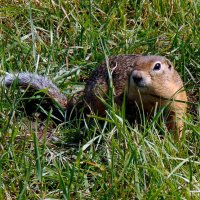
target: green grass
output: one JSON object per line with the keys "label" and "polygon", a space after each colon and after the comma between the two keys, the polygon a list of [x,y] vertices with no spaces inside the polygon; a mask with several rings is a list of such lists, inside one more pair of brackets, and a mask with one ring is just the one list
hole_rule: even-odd
{"label": "green grass", "polygon": [[[200,61],[200,4],[198,0],[190,1],[179,0],[175,1],[132,1],[128,0],[112,1],[87,0],[83,1],[74,0],[68,1],[57,0],[45,1],[19,1],[9,0],[1,3],[0,12],[0,54],[1,60],[0,67],[1,71],[30,71],[45,75],[52,79],[68,97],[84,86],[84,81],[105,57],[110,55],[134,53],[141,54],[153,54],[166,56],[175,64],[185,83],[190,99],[194,104],[190,107],[183,138],[178,143],[174,143],[172,135],[166,133],[163,125],[158,125],[156,120],[150,122],[145,120],[143,124],[132,127],[124,117],[124,109],[115,111],[114,107],[110,107],[106,118],[101,119],[97,116],[93,116],[92,123],[85,115],[83,119],[77,117],[74,121],[68,121],[64,124],[57,125],[48,117],[43,119],[37,114],[30,119],[24,109],[24,96],[19,90],[11,88],[7,90],[1,89],[0,114],[0,199],[200,199],[200,104],[199,99]],[[47,137],[60,139],[54,142]],[[161,138],[160,133],[165,134]],[[45,139],[39,139],[41,135]]]}

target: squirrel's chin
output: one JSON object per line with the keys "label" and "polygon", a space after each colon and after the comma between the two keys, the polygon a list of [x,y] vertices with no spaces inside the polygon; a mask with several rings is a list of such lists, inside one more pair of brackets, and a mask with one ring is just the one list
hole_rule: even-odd
{"label": "squirrel's chin", "polygon": [[141,86],[136,86],[136,90],[141,93],[146,93],[148,91],[148,87],[145,85],[139,85]]}

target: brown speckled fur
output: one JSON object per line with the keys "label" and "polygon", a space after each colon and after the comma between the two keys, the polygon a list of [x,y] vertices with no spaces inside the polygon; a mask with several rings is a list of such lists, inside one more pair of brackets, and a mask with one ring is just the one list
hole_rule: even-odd
{"label": "brown speckled fur", "polygon": [[[125,91],[126,91],[127,101],[131,102],[132,101],[137,103],[141,109],[142,107],[145,113],[152,114],[157,103],[158,106],[169,105],[169,116],[167,119],[167,123],[168,129],[174,131],[175,139],[180,138],[182,134],[183,124],[183,118],[186,114],[187,107],[186,103],[178,102],[176,100],[180,101],[187,102],[187,98],[186,93],[184,90],[182,81],[179,75],[170,62],[165,57],[157,56],[124,55],[119,55],[117,56],[113,56],[109,58],[94,71],[93,71],[86,84],[84,92],[84,96],[85,102],[87,102],[93,111],[101,115],[105,114],[105,106],[99,98],[100,97],[106,98],[106,95],[108,95],[110,82],[108,70],[109,70],[112,77],[113,84],[114,88],[114,95],[115,103],[121,106],[122,101],[121,100]],[[152,83],[143,91],[133,86],[130,91],[128,84],[129,78],[133,70],[137,70],[142,72],[146,76],[150,78]],[[151,75],[152,71],[151,66],[157,61],[161,62],[166,69],[160,74],[156,75]],[[128,107],[127,110],[131,110]],[[128,89],[127,91],[126,86]]]}
{"label": "brown speckled fur", "polygon": [[[106,60],[104,63],[100,65],[97,69],[92,72],[89,78],[86,83],[85,92],[85,101],[91,106],[94,111],[99,113],[100,114],[104,113],[105,109],[105,105],[101,102],[97,96],[105,98],[106,94],[108,94],[109,86],[110,82],[109,77],[107,65]],[[129,75],[133,69],[135,60],[138,56],[139,55],[120,55],[116,56],[113,56],[108,58],[109,65],[110,71],[112,75],[112,79],[114,87],[115,97],[115,101],[118,102],[125,90],[125,86]]]}

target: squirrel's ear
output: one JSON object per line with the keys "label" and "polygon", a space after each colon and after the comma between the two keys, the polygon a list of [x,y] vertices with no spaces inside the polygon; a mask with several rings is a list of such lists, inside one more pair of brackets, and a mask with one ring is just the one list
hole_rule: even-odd
{"label": "squirrel's ear", "polygon": [[172,63],[167,59],[166,60],[168,67],[170,70],[174,68]]}

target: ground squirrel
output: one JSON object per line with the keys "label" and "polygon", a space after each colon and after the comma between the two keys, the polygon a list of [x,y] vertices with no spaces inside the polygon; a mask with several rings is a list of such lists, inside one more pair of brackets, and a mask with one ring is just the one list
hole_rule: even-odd
{"label": "ground squirrel", "polygon": [[[183,87],[183,83],[179,75],[170,61],[164,57],[158,56],[127,55],[126,55],[110,56],[105,62],[92,72],[86,83],[85,89],[82,94],[83,96],[83,101],[96,113],[103,115],[105,112],[106,107],[99,97],[106,99],[109,91],[110,81],[112,80],[114,92],[114,100],[117,105],[121,106],[123,97],[126,96],[127,101],[134,103],[148,115],[153,114],[155,107],[168,106],[169,113],[166,122],[168,129],[173,131],[176,138],[180,138],[182,133],[183,125],[183,119],[186,114],[187,104],[186,105],[187,99],[186,93]],[[9,87],[17,77],[19,85],[26,87],[31,87],[38,90],[45,89],[48,96],[56,101],[59,105],[65,109],[68,109],[69,102],[73,102],[73,99],[68,101],[67,99],[53,83],[45,77],[25,72],[26,73],[10,74],[8,72],[4,79],[4,84]]]}

